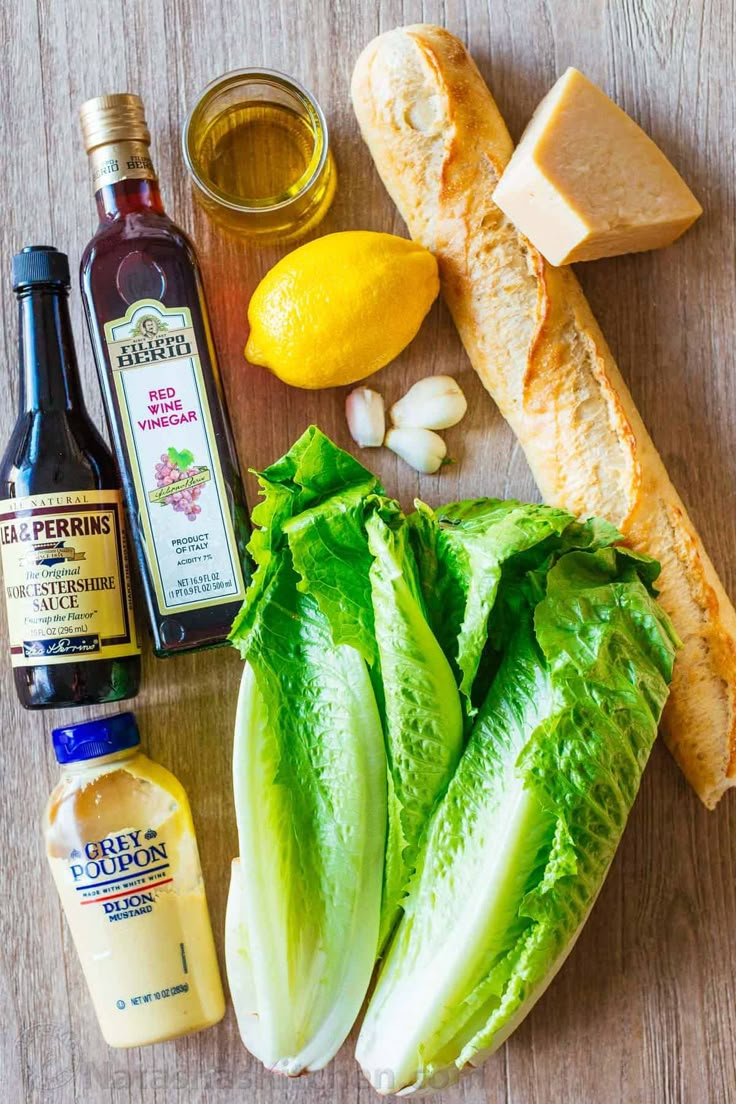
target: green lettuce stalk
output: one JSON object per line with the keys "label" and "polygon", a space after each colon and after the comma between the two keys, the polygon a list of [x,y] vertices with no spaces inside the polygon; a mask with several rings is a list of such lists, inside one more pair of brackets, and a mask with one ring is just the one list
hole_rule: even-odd
{"label": "green lettuce stalk", "polygon": [[384,496],[376,478],[312,426],[282,459],[258,476],[264,496],[252,515],[256,526],[250,546],[257,569],[230,637],[248,663],[243,678],[235,733],[234,780],[241,857],[233,864],[226,939],[228,974],[243,1041],[268,1067],[292,1074],[324,1065],[339,1047],[357,1014],[369,982],[373,962],[398,918],[426,823],[448,785],[463,746],[462,711],[452,669],[427,623],[406,521],[396,504]]}
{"label": "green lettuce stalk", "polygon": [[408,540],[408,531],[400,511],[386,508],[369,513],[365,522],[372,562],[370,576],[375,633],[381,681],[388,770],[388,831],[379,945],[382,949],[398,918],[406,888],[413,873],[421,839],[428,820],[439,798],[444,794],[458,762],[463,744],[463,725],[461,705],[452,670],[426,620],[420,589]]}
{"label": "green lettuce stalk", "polygon": [[443,607],[447,618],[442,635],[470,703],[480,680],[488,687],[454,778],[430,821],[406,902],[365,1017],[355,1053],[369,1080],[381,1092],[427,1091],[451,1083],[466,1066],[476,1066],[506,1038],[544,990],[573,944],[602,884],[634,800],[668,691],[676,645],[672,630],[650,589],[659,568],[651,560],[608,545],[618,534],[603,523],[580,525],[556,511],[488,501],[451,506],[434,514],[424,508],[413,529],[428,603],[439,629]]}
{"label": "green lettuce stalk", "polygon": [[242,680],[235,731],[233,773],[240,856],[233,865],[226,924],[226,960],[231,991],[243,1042],[269,1068],[291,1075],[322,1068],[335,1055],[356,1018],[369,984],[377,949],[385,836],[386,774],[380,718],[367,667],[359,651],[345,645],[334,648],[325,619],[311,597],[300,594],[287,554],[270,582],[245,649],[248,659]]}
{"label": "green lettuce stalk", "polygon": [[379,944],[382,948],[400,913],[402,899],[414,868],[419,842],[429,816],[450,781],[463,747],[462,711],[452,669],[427,622],[423,597],[410,544],[407,522],[397,504],[385,496],[375,477],[311,426],[283,460],[260,476],[266,494],[289,501],[292,515],[281,521],[282,533],[300,579],[299,590],[313,597],[329,624],[335,645],[348,644],[359,650],[370,667],[382,717],[388,766],[388,829]]}
{"label": "green lettuce stalk", "polygon": [[[323,478],[348,478],[364,470],[344,454],[333,458],[344,467],[331,473],[310,452],[311,441],[303,439],[291,453],[261,477],[265,497],[254,512],[255,529],[250,547],[257,569],[230,637],[246,660],[235,727],[233,774],[240,857],[233,863],[226,921],[226,958],[229,983],[243,1042],[269,1068],[291,1075],[324,1067],[338,1050],[356,1018],[370,982],[378,945],[386,827],[386,764],[380,715],[369,671],[361,651],[349,643],[335,644],[328,621],[313,597],[302,590],[282,528],[294,511],[320,498]],[[291,479],[301,468],[312,475],[297,486]]]}

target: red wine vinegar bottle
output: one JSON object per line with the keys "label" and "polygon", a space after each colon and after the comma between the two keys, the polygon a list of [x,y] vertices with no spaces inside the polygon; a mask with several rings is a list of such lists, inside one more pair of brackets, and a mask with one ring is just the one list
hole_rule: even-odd
{"label": "red wine vinegar bottle", "polygon": [[139,96],[118,93],[90,100],[81,107],[82,131],[90,162],[100,224],[81,262],[81,284],[88,324],[125,497],[136,556],[144,587],[156,655],[164,656],[225,643],[232,622],[241,605],[247,581],[248,520],[243,488],[211,335],[199,267],[191,241],[165,213],[149,151],[150,137]]}

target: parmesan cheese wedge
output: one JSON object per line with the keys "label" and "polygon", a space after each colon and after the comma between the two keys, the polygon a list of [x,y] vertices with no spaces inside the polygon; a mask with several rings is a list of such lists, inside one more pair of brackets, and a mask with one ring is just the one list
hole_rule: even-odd
{"label": "parmesan cheese wedge", "polygon": [[538,107],[493,194],[493,200],[553,266],[657,248],[672,244],[702,213],[701,205],[661,150],[630,117],[579,71],[571,67],[562,75]]}

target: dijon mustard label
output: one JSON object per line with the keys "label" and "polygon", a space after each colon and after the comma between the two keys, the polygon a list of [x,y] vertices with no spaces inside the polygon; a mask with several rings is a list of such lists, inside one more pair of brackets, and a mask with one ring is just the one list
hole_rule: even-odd
{"label": "dijon mustard label", "polygon": [[32,666],[114,658],[137,653],[127,552],[119,490],[90,490],[36,495],[0,501],[0,549],[12,666]]}
{"label": "dijon mustard label", "polygon": [[103,186],[127,179],[142,179],[157,180],[156,173],[150,157],[147,144],[141,141],[127,140],[103,145],[93,149],[90,153],[90,165],[92,176],[93,191],[97,191]]}

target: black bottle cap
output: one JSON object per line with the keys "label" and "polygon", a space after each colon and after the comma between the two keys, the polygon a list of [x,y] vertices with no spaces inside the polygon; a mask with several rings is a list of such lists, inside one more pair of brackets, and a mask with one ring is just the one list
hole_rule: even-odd
{"label": "black bottle cap", "polygon": [[13,291],[30,286],[48,284],[69,288],[70,284],[70,273],[67,255],[50,246],[27,246],[13,257],[12,272]]}

